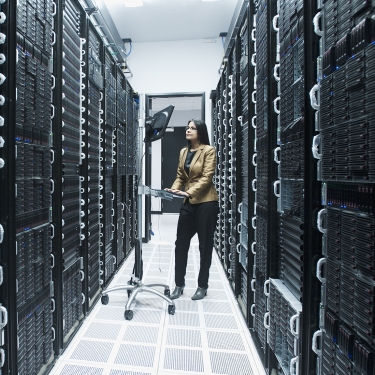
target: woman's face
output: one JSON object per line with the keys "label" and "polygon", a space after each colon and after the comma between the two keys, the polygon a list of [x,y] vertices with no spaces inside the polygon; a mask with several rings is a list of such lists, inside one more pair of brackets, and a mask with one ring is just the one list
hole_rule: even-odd
{"label": "woman's face", "polygon": [[190,141],[193,141],[198,140],[198,132],[194,122],[190,122],[186,128],[186,139]]}

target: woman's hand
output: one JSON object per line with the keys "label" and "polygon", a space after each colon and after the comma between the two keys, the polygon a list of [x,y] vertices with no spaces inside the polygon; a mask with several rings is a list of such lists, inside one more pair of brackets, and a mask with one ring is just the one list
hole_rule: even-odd
{"label": "woman's hand", "polygon": [[174,189],[165,188],[164,190],[165,190],[174,194],[183,195],[183,196],[190,197],[190,195],[185,192],[180,190]]}

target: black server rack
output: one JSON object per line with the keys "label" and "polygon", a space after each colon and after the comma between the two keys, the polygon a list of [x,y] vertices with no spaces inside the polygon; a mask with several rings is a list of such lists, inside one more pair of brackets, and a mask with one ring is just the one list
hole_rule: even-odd
{"label": "black server rack", "polygon": [[53,147],[53,155],[52,174],[55,187],[53,195],[52,217],[54,230],[53,247],[53,253],[55,260],[53,271],[54,285],[54,293],[56,301],[56,309],[54,319],[57,337],[54,343],[56,354],[64,349],[84,317],[83,305],[85,301],[85,297],[83,293],[84,267],[82,248],[85,227],[84,206],[81,198],[85,192],[82,165],[85,156],[82,151],[82,132],[84,128],[84,113],[85,109],[83,102],[85,89],[84,82],[84,45],[86,41],[84,37],[84,23],[86,16],[78,2],[69,0],[62,2],[56,2],[57,12],[55,19],[56,34],[54,48],[53,71],[55,82],[53,93],[53,123],[52,127]]}
{"label": "black server rack", "polygon": [[[315,2],[272,0],[243,2],[247,7],[246,17],[241,12],[236,24],[234,42],[229,42],[223,69],[213,102],[214,140],[218,150],[218,167],[215,182],[223,205],[214,243],[219,254],[226,261],[225,241],[231,242],[235,240],[238,255],[230,258],[230,268],[236,271],[238,287],[234,290],[265,368],[270,373],[284,374],[315,373],[316,367],[311,338],[318,325],[319,317],[319,283],[314,276],[315,263],[319,256],[321,246],[315,219],[319,208],[320,183],[316,177],[317,170],[310,147],[314,134],[314,112],[309,104],[310,100],[306,87],[313,86],[316,79],[315,63],[319,43],[318,38],[313,36],[313,15],[316,9]],[[221,154],[226,145],[226,105],[227,84],[234,91],[230,93],[231,103],[238,102],[235,110],[228,111],[229,115],[235,113],[240,126],[236,136],[238,152],[234,155],[237,169],[236,191],[238,218],[237,236],[229,237],[234,234],[226,229],[222,220],[231,214],[232,207],[224,201],[227,195],[225,184],[233,183],[233,179],[226,180],[226,176],[231,176],[231,166]],[[237,50],[235,71],[238,75],[238,81],[227,83],[227,76],[232,73],[233,44]]]}
{"label": "black server rack", "polygon": [[104,83],[103,76],[103,43],[92,24],[86,20],[85,25],[86,35],[84,67],[85,65],[84,89],[83,94],[87,108],[85,113],[82,134],[82,151],[84,156],[81,173],[84,177],[83,185],[82,208],[86,222],[82,237],[83,255],[87,260],[84,264],[84,294],[87,296],[85,310],[88,311],[96,300],[101,290],[100,282],[101,276],[100,263],[100,183],[101,179],[100,166],[100,139],[101,135],[100,132],[102,124],[101,102],[103,98],[103,87]]}
{"label": "black server rack", "polygon": [[321,209],[318,214],[317,226],[321,233],[322,250],[317,263],[316,275],[321,284],[319,329],[313,336],[313,349],[317,356],[317,374],[371,374],[375,372],[374,309],[374,264],[373,260],[374,242],[374,155],[371,148],[374,137],[374,110],[372,101],[375,84],[374,65],[375,47],[375,1],[352,1],[347,2],[319,1],[314,20],[315,33],[320,37],[316,84],[310,92],[312,107],[316,110],[315,129],[317,133],[311,146],[318,165],[318,179],[322,182],[321,197]]}
{"label": "black server rack", "polygon": [[[22,0],[16,2],[5,1],[0,4],[0,157],[2,199],[0,205],[0,246],[10,250],[1,252],[0,265],[0,373],[26,375],[47,373],[79,327],[85,315],[97,300],[105,280],[105,268],[101,263],[106,255],[101,255],[104,232],[101,228],[101,215],[109,212],[110,230],[117,235],[110,253],[118,258],[115,268],[113,260],[112,274],[132,248],[136,234],[137,161],[138,113],[135,103],[136,95],[111,56],[111,68],[118,85],[109,76],[109,85],[118,90],[112,96],[113,102],[105,107],[105,48],[100,35],[78,1]],[[106,202],[100,198],[105,194],[101,187],[105,181],[104,164],[101,159],[107,150],[108,175],[117,183],[110,185],[110,199]],[[101,131],[107,122],[112,129],[110,143]],[[117,172],[113,170],[113,160],[122,162]],[[118,192],[117,207],[113,202],[113,195]],[[117,223],[111,221],[112,215],[117,217]],[[121,150],[119,158],[113,151]]]}
{"label": "black server rack", "polygon": [[117,180],[116,207],[116,234],[117,232],[116,241],[117,241],[116,248],[116,262],[118,266],[125,257],[126,251],[124,247],[125,227],[125,216],[124,190],[126,187],[124,177],[126,174],[126,138],[125,134],[127,102],[126,101],[126,80],[119,67],[117,69],[117,117],[116,148],[116,154],[117,172],[116,176]]}
{"label": "black server rack", "polygon": [[102,147],[101,168],[102,169],[101,200],[103,206],[103,210],[101,222],[102,233],[101,250],[101,263],[104,274],[103,281],[107,282],[115,271],[116,257],[116,247],[115,234],[116,230],[115,221],[115,191],[116,187],[115,180],[115,161],[114,157],[115,149],[115,131],[117,122],[116,113],[116,65],[109,49],[105,48],[104,53],[104,61],[105,93],[103,103],[104,118],[102,136]]}
{"label": "black server rack", "polygon": [[[6,368],[10,372],[17,366],[19,374],[36,374],[50,365],[53,360],[52,339],[54,335],[52,324],[52,315],[54,303],[51,293],[52,274],[51,269],[54,263],[51,238],[53,232],[51,212],[51,196],[55,186],[51,178],[51,111],[52,77],[49,67],[49,63],[52,53],[53,14],[54,10],[53,1],[42,1],[31,2],[23,1],[18,2],[13,16],[9,5],[8,22],[16,23],[16,30],[12,30],[8,38],[14,38],[11,55],[16,54],[16,61],[8,60],[8,64],[15,63],[15,78],[10,88],[15,94],[15,106],[9,110],[6,120],[11,121],[13,111],[13,120],[6,125],[14,124],[14,132],[6,141],[15,146],[13,162],[8,159],[15,175],[15,213],[9,213],[9,220],[14,220],[15,240],[8,248],[16,250],[15,279],[8,279],[9,286],[15,281],[16,285],[15,301],[16,309],[12,314],[12,320],[17,316],[15,329],[6,333],[17,338],[17,347],[9,348]],[[11,96],[6,100],[12,100]]]}

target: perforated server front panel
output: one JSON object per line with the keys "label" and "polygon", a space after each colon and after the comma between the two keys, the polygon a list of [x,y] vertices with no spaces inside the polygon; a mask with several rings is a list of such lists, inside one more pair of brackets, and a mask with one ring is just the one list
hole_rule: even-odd
{"label": "perforated server front panel", "polygon": [[373,253],[375,247],[374,236],[374,189],[375,185],[373,144],[374,140],[375,111],[373,105],[375,82],[374,64],[375,50],[375,26],[374,21],[375,1],[352,1],[346,2],[321,1],[314,20],[315,32],[320,38],[317,84],[311,90],[311,103],[316,111],[316,136],[312,145],[319,169],[318,179],[322,181],[321,202],[322,208],[318,214],[317,225],[322,234],[322,253],[317,265],[317,276],[321,284],[321,299],[320,330],[314,334],[315,351],[318,355],[319,374],[369,374],[375,372],[375,333],[374,318],[375,314],[374,283],[375,279]]}

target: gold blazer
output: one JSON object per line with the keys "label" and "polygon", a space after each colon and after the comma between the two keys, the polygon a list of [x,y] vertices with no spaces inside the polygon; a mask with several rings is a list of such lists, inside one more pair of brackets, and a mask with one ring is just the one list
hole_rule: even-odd
{"label": "gold blazer", "polygon": [[187,146],[180,151],[179,161],[177,171],[177,175],[171,189],[183,190],[191,196],[190,203],[195,204],[212,201],[218,201],[218,195],[212,181],[216,166],[216,151],[214,147],[207,145],[200,145],[194,156],[189,169],[189,176],[185,171],[184,166],[188,150]]}

